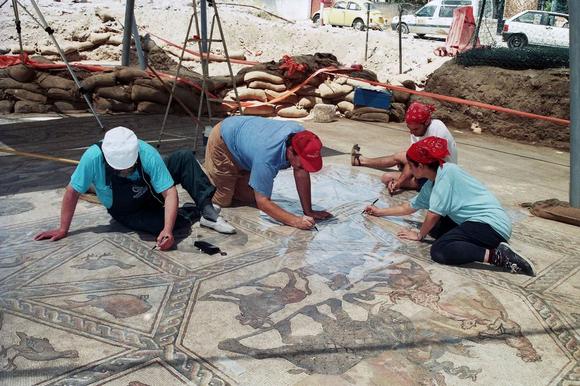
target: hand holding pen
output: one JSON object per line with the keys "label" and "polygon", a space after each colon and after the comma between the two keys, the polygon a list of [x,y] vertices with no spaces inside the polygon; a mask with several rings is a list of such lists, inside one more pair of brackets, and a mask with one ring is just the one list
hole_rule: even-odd
{"label": "hand holding pen", "polygon": [[379,198],[377,198],[368,206],[360,213],[362,214],[366,214],[364,213],[370,214],[374,214],[373,211],[374,206],[379,200]]}

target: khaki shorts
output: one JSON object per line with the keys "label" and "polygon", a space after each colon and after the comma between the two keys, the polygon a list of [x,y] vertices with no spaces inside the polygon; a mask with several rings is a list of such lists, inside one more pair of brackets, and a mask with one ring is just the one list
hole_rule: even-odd
{"label": "khaki shorts", "polygon": [[211,131],[206,148],[204,168],[213,185],[217,188],[213,198],[213,202],[218,205],[225,207],[231,206],[232,202],[234,201],[244,204],[250,204],[255,203],[255,198],[253,189],[249,185],[249,181],[250,173],[240,168],[235,162],[231,154],[221,136],[220,124],[217,124]]}

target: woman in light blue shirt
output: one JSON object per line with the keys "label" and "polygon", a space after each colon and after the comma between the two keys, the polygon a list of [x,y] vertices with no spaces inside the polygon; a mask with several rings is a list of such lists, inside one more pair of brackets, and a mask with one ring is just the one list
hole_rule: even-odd
{"label": "woman in light blue shirt", "polygon": [[421,189],[419,194],[408,203],[395,207],[387,208],[367,207],[364,212],[376,216],[398,216],[411,214],[422,208],[428,211],[420,230],[404,230],[398,233],[399,238],[420,241],[429,234],[436,239],[431,248],[431,258],[440,264],[459,265],[475,262],[481,262],[503,267],[514,273],[523,273],[535,277],[533,265],[530,261],[513,251],[507,243],[511,235],[512,228],[510,219],[495,196],[481,183],[458,166],[444,161],[445,157],[449,154],[446,140],[436,137],[428,137],[412,145],[408,150],[406,155],[413,174],[417,179],[424,178],[428,180]]}

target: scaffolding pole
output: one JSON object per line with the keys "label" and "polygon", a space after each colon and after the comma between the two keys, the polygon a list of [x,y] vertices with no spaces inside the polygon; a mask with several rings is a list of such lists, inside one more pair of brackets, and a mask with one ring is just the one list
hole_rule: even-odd
{"label": "scaffolding pole", "polygon": [[570,20],[569,24],[570,32],[570,118],[571,123],[570,130],[570,203],[572,207],[580,208],[580,1],[569,1],[569,14]]}

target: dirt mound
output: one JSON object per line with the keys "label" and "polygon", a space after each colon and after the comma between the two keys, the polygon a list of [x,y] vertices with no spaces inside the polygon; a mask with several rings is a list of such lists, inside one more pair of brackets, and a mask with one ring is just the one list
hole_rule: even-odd
{"label": "dirt mound", "polygon": [[[431,74],[426,83],[425,91],[472,100],[526,112],[565,119],[569,119],[570,114],[569,77],[569,69],[525,70],[521,71],[482,66],[474,67],[464,67],[451,62],[447,62]],[[475,123],[485,132],[525,142],[539,144],[564,149],[569,149],[570,128],[550,123],[550,122],[520,117],[462,105],[437,102],[425,99],[424,102],[436,104],[437,109],[434,116],[446,122],[450,126],[461,130],[470,129]]]}

